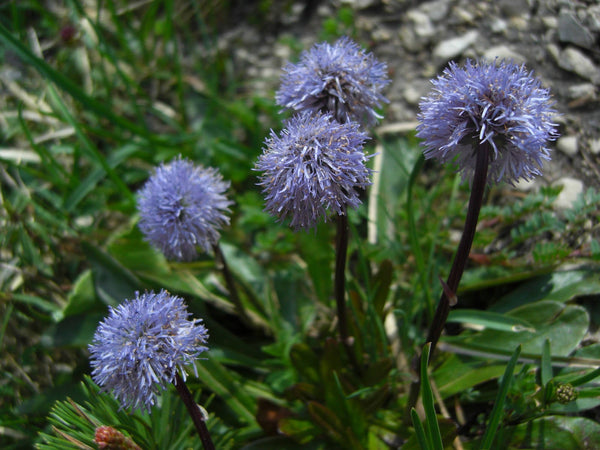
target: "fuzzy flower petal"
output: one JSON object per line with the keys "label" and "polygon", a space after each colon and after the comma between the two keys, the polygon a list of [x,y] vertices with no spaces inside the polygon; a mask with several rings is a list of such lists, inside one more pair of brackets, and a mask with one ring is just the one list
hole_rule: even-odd
{"label": "fuzzy flower petal", "polygon": [[166,165],[161,165],[140,190],[138,198],[138,208],[140,215],[139,227],[149,242],[162,251],[167,258],[182,261],[190,261],[196,258],[199,247],[208,252],[213,244],[220,238],[219,230],[230,221],[226,213],[231,203],[224,194],[230,183],[224,181],[216,169],[196,166],[188,160],[179,158]]}
{"label": "fuzzy flower petal", "polygon": [[464,179],[471,180],[474,172],[477,147],[488,142],[492,149],[488,174],[488,183],[504,181],[514,185],[519,179],[529,180],[541,173],[543,161],[550,159],[550,151],[547,145],[558,136],[556,125],[552,121],[552,116],[556,114],[548,90],[541,87],[541,82],[523,67],[506,62],[492,63],[467,61],[463,69],[451,62],[442,75],[432,81],[435,89],[421,101],[417,134],[423,141],[425,158],[435,158],[443,162],[455,161]]}
{"label": "fuzzy flower petal", "polygon": [[285,66],[281,81],[281,86],[276,95],[276,103],[290,110],[329,113],[333,114],[337,121],[343,123],[351,121],[373,125],[382,117],[374,111],[384,102],[389,102],[380,92],[390,81],[387,77],[387,65],[377,61],[372,53],[367,53],[347,37],[343,37],[333,44],[321,43],[302,53],[298,64],[289,63]]}
{"label": "fuzzy flower petal", "polygon": [[163,290],[157,294],[151,292],[142,294],[136,293],[136,299],[127,300],[118,306],[110,308],[108,317],[99,325],[89,349],[91,354],[92,378],[105,391],[111,391],[123,408],[144,409],[149,411],[155,403],[158,393],[174,381],[177,371],[186,380],[185,366],[192,365],[195,371],[194,361],[208,348],[203,345],[207,342],[208,334],[200,319],[188,320],[189,314],[182,299]]}
{"label": "fuzzy flower petal", "polygon": [[266,139],[264,153],[260,156],[255,169],[263,172],[259,183],[266,195],[266,210],[281,220],[291,216],[290,226],[296,230],[315,227],[321,218],[327,219],[328,212],[333,212],[339,215],[345,214],[346,207],[355,208],[361,203],[357,191],[371,184],[370,178],[371,170],[365,165],[368,158],[363,151],[363,145],[368,138],[355,122],[339,123],[330,115],[304,113],[293,117],[285,123],[285,128],[279,137],[272,129],[270,137]]}

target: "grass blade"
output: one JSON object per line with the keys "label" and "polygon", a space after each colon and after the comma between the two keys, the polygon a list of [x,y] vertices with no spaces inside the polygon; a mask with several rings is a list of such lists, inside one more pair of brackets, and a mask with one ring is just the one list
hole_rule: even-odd
{"label": "grass blade", "polygon": [[429,450],[430,448],[425,432],[417,413],[415,409],[411,407],[411,412],[410,412],[413,423],[415,430],[415,434],[420,447],[423,450]]}
{"label": "grass blade", "polygon": [[443,450],[443,444],[435,409],[435,403],[427,371],[430,351],[431,347],[431,343],[428,343],[424,346],[421,358],[421,378],[422,400],[426,415],[425,426],[432,446],[431,448],[435,450]]}
{"label": "grass blade", "polygon": [[507,394],[513,377],[514,370],[518,360],[521,351],[521,347],[519,344],[514,352],[506,367],[491,414],[489,422],[482,440],[481,447],[482,450],[486,450],[490,449],[495,437],[501,421]]}
{"label": "grass blade", "polygon": [[89,96],[78,86],[43,60],[39,58],[17,39],[12,34],[9,30],[0,23],[0,41],[4,43],[8,48],[12,50],[22,59],[24,63],[29,64],[37,70],[42,75],[62,90],[63,90],[85,106],[87,110],[107,119],[120,127],[132,132],[137,135],[153,140],[149,132],[144,128],[126,119],[115,114],[109,107]]}
{"label": "grass blade", "polygon": [[542,386],[546,386],[553,377],[552,365],[550,340],[546,339],[543,346],[542,350],[541,361],[541,382]]}

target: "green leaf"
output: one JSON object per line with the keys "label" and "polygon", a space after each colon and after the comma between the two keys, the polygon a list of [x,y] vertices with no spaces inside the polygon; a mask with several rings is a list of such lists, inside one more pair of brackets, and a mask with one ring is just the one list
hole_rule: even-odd
{"label": "green leaf", "polygon": [[585,308],[577,305],[568,305],[555,301],[538,301],[540,302],[526,304],[511,311],[506,315],[529,322],[535,331],[525,330],[518,332],[510,332],[494,330],[486,330],[466,336],[461,336],[457,338],[445,338],[453,343],[463,342],[469,344],[470,347],[492,352],[498,350],[506,352],[518,345],[522,345],[524,353],[541,355],[545,340],[550,339],[554,356],[565,356],[571,353],[579,344],[587,332],[589,325],[589,316]]}
{"label": "green leaf", "polygon": [[51,347],[77,347],[82,348],[90,344],[100,321],[106,317],[106,312],[87,313],[69,316],[57,323],[51,326],[43,335],[41,341],[44,346]]}
{"label": "green leaf", "polygon": [[506,399],[513,377],[514,370],[518,360],[519,355],[521,351],[521,346],[517,346],[507,365],[499,387],[492,411],[484,434],[480,448],[486,450],[490,449],[500,425],[504,411],[504,406]]}
{"label": "green leaf", "polygon": [[510,447],[527,448],[538,448],[567,450],[596,449],[600,448],[600,424],[592,420],[581,417],[555,416],[550,416],[521,424],[511,430],[508,430],[508,434],[512,434],[510,441]]}
{"label": "green leaf", "polygon": [[109,305],[116,306],[124,300],[133,297],[134,293],[142,289],[143,287],[138,278],[109,254],[97,247],[84,241],[82,247],[92,267],[95,288],[97,296],[104,302]]}
{"label": "green leaf", "polygon": [[198,379],[201,380],[203,385],[219,396],[230,409],[233,414],[233,418],[239,425],[257,427],[255,416],[256,404],[255,400],[247,393],[247,389],[244,384],[241,378],[235,375],[212,357],[204,360],[199,361],[196,365],[198,372]]}
{"label": "green leaf", "polygon": [[466,309],[451,310],[446,322],[455,322],[476,325],[489,329],[506,331],[511,332],[517,332],[527,330],[535,332],[532,324],[520,317],[509,316],[504,314],[496,313],[487,311]]}
{"label": "green leaf", "polygon": [[421,390],[423,406],[425,410],[425,428],[429,443],[432,449],[437,450],[443,450],[443,443],[436,412],[435,409],[435,403],[429,379],[428,369],[429,355],[431,347],[431,343],[427,343],[424,347],[421,357],[420,371],[421,383]]}
{"label": "green leaf", "polygon": [[550,340],[546,339],[543,346],[541,360],[540,373],[540,378],[542,386],[546,387],[552,378],[553,376],[551,354],[551,347]]}
{"label": "green leaf", "polygon": [[454,355],[450,355],[446,360],[433,374],[438,388],[442,397],[447,398],[451,396],[465,392],[479,384],[499,377],[503,373],[505,366],[503,363],[493,363],[471,358],[467,359]]}
{"label": "green leaf", "polygon": [[106,312],[106,304],[102,302],[97,298],[94,287],[94,282],[92,272],[91,270],[85,270],[78,278],[74,284],[67,298],[67,304],[63,311],[63,317],[67,317],[94,311],[98,312],[101,311]]}
{"label": "green leaf", "polygon": [[383,317],[384,308],[389,294],[393,276],[393,263],[387,259],[382,261],[376,274],[373,279],[374,286],[373,305],[376,312],[379,317]]}
{"label": "green leaf", "polygon": [[526,304],[544,300],[560,302],[567,302],[579,296],[600,294],[600,266],[590,266],[588,267],[562,271],[556,271],[550,274],[536,277],[522,284],[516,289],[507,294],[489,309],[496,312],[505,312]]}
{"label": "green leaf", "polygon": [[419,444],[419,447],[423,450],[429,450],[430,448],[425,432],[417,413],[415,409],[411,407],[411,417],[415,430],[415,434]]}

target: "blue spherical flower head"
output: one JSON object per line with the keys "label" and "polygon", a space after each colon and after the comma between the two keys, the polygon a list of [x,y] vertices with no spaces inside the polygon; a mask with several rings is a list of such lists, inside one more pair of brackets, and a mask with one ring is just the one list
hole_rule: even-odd
{"label": "blue spherical flower head", "polygon": [[217,242],[220,236],[219,230],[230,221],[226,214],[231,203],[224,194],[229,186],[229,182],[225,182],[216,169],[197,166],[188,160],[179,158],[166,165],[161,165],[140,190],[138,198],[138,208],[140,215],[139,226],[146,239],[154,246],[161,250],[167,258],[182,261],[190,261],[196,258],[200,248],[208,252],[213,244]]}
{"label": "blue spherical flower head", "polygon": [[290,226],[296,230],[315,227],[320,219],[327,219],[328,213],[333,212],[339,215],[345,214],[347,207],[355,208],[361,203],[356,189],[363,189],[371,183],[370,178],[371,170],[365,165],[368,159],[363,150],[364,143],[368,138],[355,122],[339,123],[330,115],[303,113],[293,117],[285,123],[285,128],[279,137],[273,130],[265,142],[266,146],[256,165],[256,170],[262,171],[259,184],[266,195],[266,210],[282,220],[289,216],[291,220]]}
{"label": "blue spherical flower head", "polygon": [[551,121],[555,112],[548,90],[541,87],[541,82],[523,67],[506,62],[494,63],[474,63],[468,60],[463,68],[459,68],[455,63],[451,63],[441,76],[432,81],[435,90],[421,100],[417,135],[423,139],[425,158],[436,158],[443,162],[455,161],[464,179],[471,180],[474,172],[477,148],[486,143],[491,146],[488,183],[504,180],[513,185],[520,179],[528,180],[540,174],[544,160],[550,159],[548,142],[557,138],[556,124]]}
{"label": "blue spherical flower head", "polygon": [[110,307],[108,317],[99,325],[89,349],[91,354],[92,378],[104,391],[111,391],[123,408],[144,409],[149,411],[156,401],[158,393],[172,383],[177,372],[185,381],[186,376],[185,367],[191,364],[197,377],[197,370],[193,362],[208,348],[204,346],[208,338],[208,332],[199,319],[188,320],[189,314],[182,299],[163,290],[157,294],[151,292],[142,294],[136,293],[136,299],[125,301],[117,307]]}
{"label": "blue spherical flower head", "polygon": [[329,112],[341,123],[352,121],[374,125],[381,117],[374,109],[389,101],[381,94],[381,90],[389,83],[386,64],[378,62],[371,53],[367,53],[347,37],[343,37],[333,44],[321,43],[302,53],[298,64],[289,63],[285,66],[281,81],[281,86],[276,95],[277,104],[294,111]]}

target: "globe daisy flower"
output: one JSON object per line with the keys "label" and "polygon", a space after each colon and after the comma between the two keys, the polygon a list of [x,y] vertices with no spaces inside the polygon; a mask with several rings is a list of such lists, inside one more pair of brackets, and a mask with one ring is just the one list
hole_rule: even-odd
{"label": "globe daisy flower", "polygon": [[358,189],[363,189],[371,183],[370,178],[371,170],[366,165],[368,158],[363,151],[363,145],[368,138],[355,122],[339,123],[329,114],[318,114],[302,113],[285,122],[285,129],[278,136],[272,129],[270,136],[265,142],[266,147],[258,160],[255,170],[263,172],[259,184],[266,195],[266,210],[281,220],[291,217],[290,226],[295,229],[306,229],[314,227],[322,219],[326,220],[329,213],[344,215],[347,207],[356,208],[360,203]]}
{"label": "globe daisy flower", "polygon": [[163,290],[158,293],[148,292],[142,294],[136,293],[134,300],[126,300],[117,307],[110,307],[108,317],[99,324],[89,349],[91,355],[92,379],[106,392],[111,392],[120,403],[122,408],[130,408],[150,411],[156,401],[158,393],[172,383],[178,374],[185,382],[186,376],[185,368],[191,365],[197,377],[194,363],[201,353],[209,349],[204,346],[208,338],[208,332],[199,319],[189,319],[189,314],[182,299]]}
{"label": "globe daisy flower", "polygon": [[167,258],[182,261],[191,261],[197,257],[199,249],[208,252],[213,244],[217,243],[220,236],[219,230],[229,223],[228,208],[232,203],[224,194],[229,186],[229,182],[225,182],[216,169],[197,166],[187,159],[178,158],[170,163],[160,165],[138,193],[138,210],[140,214],[139,226],[147,241],[160,250]]}
{"label": "globe daisy flower", "polygon": [[275,95],[277,104],[294,111],[302,111],[331,113],[337,121],[342,123],[352,121],[373,125],[382,117],[374,110],[388,101],[380,92],[390,81],[387,77],[387,65],[377,61],[372,53],[367,53],[347,37],[342,37],[332,45],[326,42],[315,45],[309,50],[302,53],[298,64],[288,63],[284,68],[280,88]]}
{"label": "globe daisy flower", "polygon": [[541,86],[541,82],[522,66],[518,66],[508,62],[477,62],[467,61],[463,69],[452,62],[442,75],[432,81],[434,90],[420,102],[419,124],[417,128],[417,136],[423,139],[425,157],[438,159],[442,162],[454,161],[465,180],[471,180],[475,169],[476,154],[480,145],[487,144],[491,147],[487,183],[505,181],[514,185],[519,179],[529,180],[540,174],[544,160],[550,160],[549,142],[557,138],[557,125],[552,122],[552,117],[555,113],[549,91]]}

